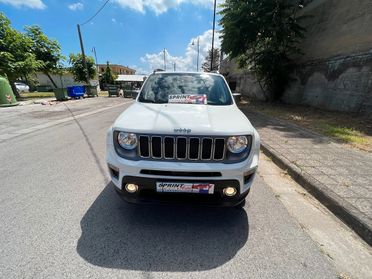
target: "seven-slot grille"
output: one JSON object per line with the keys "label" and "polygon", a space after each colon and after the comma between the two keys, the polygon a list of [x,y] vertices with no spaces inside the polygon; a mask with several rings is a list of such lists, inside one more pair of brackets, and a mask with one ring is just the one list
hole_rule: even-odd
{"label": "seven-slot grille", "polygon": [[157,136],[139,135],[139,145],[138,150],[139,156],[143,158],[177,160],[212,160],[219,161],[224,159],[226,151],[225,148],[225,138],[197,137],[187,137],[179,136],[175,137],[171,136]]}

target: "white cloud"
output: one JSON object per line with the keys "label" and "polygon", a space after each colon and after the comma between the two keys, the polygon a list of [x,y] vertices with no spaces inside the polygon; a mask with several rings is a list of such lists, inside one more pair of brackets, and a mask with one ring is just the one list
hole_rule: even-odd
{"label": "white cloud", "polygon": [[[146,9],[152,10],[154,12],[158,15],[163,13],[170,9],[175,8],[182,4],[187,3],[213,9],[213,4],[214,0],[113,0],[123,8],[129,8],[138,12],[145,13]],[[219,4],[225,1],[223,0],[217,0],[218,5]]]}
{"label": "white cloud", "polygon": [[[176,62],[176,71],[196,71],[197,61],[197,37],[190,39],[185,51],[185,54],[181,56],[174,56],[166,50],[166,56],[167,70],[173,70],[174,64]],[[143,56],[140,60],[142,65],[135,68],[140,72],[145,73],[149,73],[158,68],[163,69],[164,67],[164,54],[162,50],[158,53],[148,53]],[[211,49],[212,34],[212,30],[208,30],[199,36],[200,47],[199,66],[199,71],[201,70],[201,66],[204,62],[209,50]],[[218,34],[215,34],[215,48],[220,48],[221,43]],[[193,41],[195,44],[193,45]]]}
{"label": "white cloud", "polygon": [[78,2],[68,5],[68,8],[73,11],[82,10],[84,9],[84,4],[80,2]]}
{"label": "white cloud", "polygon": [[114,23],[116,23],[117,22],[115,18],[113,18],[110,20]]}
{"label": "white cloud", "polygon": [[34,9],[45,9],[46,7],[42,0],[0,0],[0,3],[8,4],[18,8],[22,7],[22,6]]}

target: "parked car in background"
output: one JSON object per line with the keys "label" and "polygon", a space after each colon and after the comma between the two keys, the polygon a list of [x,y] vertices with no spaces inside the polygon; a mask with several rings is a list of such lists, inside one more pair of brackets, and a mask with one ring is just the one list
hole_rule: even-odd
{"label": "parked car in background", "polygon": [[171,72],[153,73],[146,81],[136,101],[120,115],[108,132],[107,139],[107,162],[113,183],[118,193],[128,202],[186,202],[205,203],[226,206],[243,206],[252,185],[259,161],[260,138],[257,132],[245,115],[240,111],[224,78],[219,74]]}
{"label": "parked car in background", "polygon": [[18,92],[29,92],[30,89],[28,85],[24,83],[20,82],[15,82],[15,85]]}

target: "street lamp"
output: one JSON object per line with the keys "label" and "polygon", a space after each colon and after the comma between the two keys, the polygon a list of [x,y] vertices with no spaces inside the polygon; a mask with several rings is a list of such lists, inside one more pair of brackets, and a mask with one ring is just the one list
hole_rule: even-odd
{"label": "street lamp", "polygon": [[[199,62],[200,46],[200,37],[197,37],[197,73],[199,70]],[[192,43],[193,47],[195,45],[195,41],[193,41]]]}

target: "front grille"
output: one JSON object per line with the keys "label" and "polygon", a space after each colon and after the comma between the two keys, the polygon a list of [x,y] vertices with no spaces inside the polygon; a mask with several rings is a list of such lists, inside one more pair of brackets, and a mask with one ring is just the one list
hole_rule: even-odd
{"label": "front grille", "polygon": [[139,143],[138,152],[139,156],[143,158],[175,160],[207,161],[208,160],[221,161],[225,159],[226,149],[225,138],[195,137],[187,137],[181,136],[177,137],[165,136],[159,136],[139,135]]}

